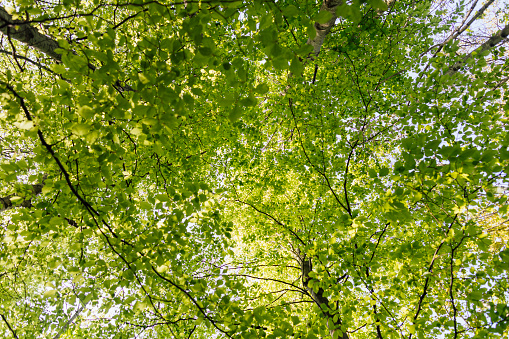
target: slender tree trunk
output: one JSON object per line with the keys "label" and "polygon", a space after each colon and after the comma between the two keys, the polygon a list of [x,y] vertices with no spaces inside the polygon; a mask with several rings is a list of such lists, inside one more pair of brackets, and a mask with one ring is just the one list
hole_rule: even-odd
{"label": "slender tree trunk", "polygon": [[[311,296],[315,303],[321,308],[324,315],[327,319],[327,323],[329,328],[331,338],[334,338],[334,333],[340,329],[342,324],[341,318],[338,314],[335,322],[334,319],[335,315],[323,310],[322,305],[329,307],[329,302],[328,298],[323,295],[324,290],[320,288],[316,293],[314,288],[309,287],[309,282],[311,278],[309,277],[309,273],[312,272],[312,261],[304,255],[300,255],[298,259],[301,264],[302,274],[302,281],[303,285]],[[337,338],[345,339],[349,339],[347,332],[342,332],[342,336]]]}
{"label": "slender tree trunk", "polygon": [[[343,0],[324,0],[320,8],[320,11],[328,11],[332,16],[326,23],[322,24],[315,22],[314,26],[315,30],[315,37],[312,39],[308,39],[307,44],[313,47],[313,53],[311,59],[313,59],[318,55],[325,40],[325,39],[335,25],[338,18],[336,13],[337,8],[342,4]],[[306,258],[304,254],[300,254],[298,259],[301,264],[302,276],[302,281],[303,285],[309,293],[314,301],[320,308],[324,305],[328,306],[329,302],[327,298],[323,296],[323,290],[321,289],[316,293],[309,285],[309,274],[312,270],[312,263],[310,258]],[[336,323],[333,321],[334,317],[327,311],[323,313],[327,318],[328,326],[330,330],[330,334],[333,339],[334,333],[341,324],[341,320],[338,315]],[[348,334],[343,332],[342,339],[349,339]],[[315,68],[314,82],[318,65],[316,65]]]}

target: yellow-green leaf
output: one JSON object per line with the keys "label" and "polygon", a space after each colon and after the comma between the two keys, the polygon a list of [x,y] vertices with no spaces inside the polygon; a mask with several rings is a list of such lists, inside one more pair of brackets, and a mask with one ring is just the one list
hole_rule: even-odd
{"label": "yellow-green leaf", "polygon": [[43,295],[43,298],[50,298],[55,296],[57,292],[58,291],[54,289],[46,291]]}
{"label": "yellow-green leaf", "polygon": [[81,123],[77,123],[73,125],[71,129],[74,134],[80,136],[84,136],[91,132],[91,126],[86,124]]}

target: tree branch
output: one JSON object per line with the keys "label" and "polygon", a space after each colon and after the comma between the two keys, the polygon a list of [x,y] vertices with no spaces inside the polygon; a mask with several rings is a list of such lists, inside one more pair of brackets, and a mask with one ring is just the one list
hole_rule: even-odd
{"label": "tree branch", "polygon": [[448,70],[446,74],[451,75],[458,71],[464,66],[467,61],[475,55],[477,55],[494,47],[497,45],[509,36],[509,23],[503,29],[499,31],[484,43],[476,49],[464,57],[463,60],[457,62]]}
{"label": "tree branch", "polygon": [[11,38],[34,48],[42,52],[57,61],[61,61],[61,55],[54,51],[60,46],[57,41],[39,32],[36,28],[21,20],[13,20],[12,16],[2,7],[0,7],[0,32]]}
{"label": "tree branch", "polygon": [[66,323],[63,327],[57,334],[54,338],[55,339],[59,339],[60,336],[68,327],[83,310],[86,306],[90,300],[89,300],[80,307],[74,314]]}
{"label": "tree branch", "polygon": [[14,338],[18,339],[18,337],[16,333],[9,323],[6,318],[3,314],[0,314],[0,315],[6,324],[9,329],[12,333],[14,337]]}
{"label": "tree branch", "polygon": [[[428,275],[425,280],[425,284],[424,285],[422,294],[420,295],[416,313],[413,318],[416,320],[418,316],[422,309],[422,304],[427,294],[428,290],[429,282],[431,274],[433,271],[433,267],[438,254],[438,253],[445,242],[445,239],[443,239],[435,251],[432,259],[427,271]],[[458,215],[456,214],[451,222],[447,231],[446,234],[449,232],[457,218]]]}
{"label": "tree branch", "polygon": [[282,223],[269,214],[265,212],[260,210],[251,204],[241,200],[235,199],[236,202],[239,202],[248,206],[249,206],[259,213],[260,213],[266,216],[271,219],[277,224],[284,227],[286,229],[294,236],[304,245],[306,245],[302,239],[292,230],[287,226]]}
{"label": "tree branch", "polygon": [[40,63],[33,60],[24,56],[18,54],[14,54],[11,52],[4,50],[0,50],[0,53],[2,53],[13,56],[16,58],[18,58],[29,62],[42,69],[43,69],[48,72],[55,74],[52,70],[45,66]]}
{"label": "tree branch", "polygon": [[[342,323],[341,318],[338,316],[336,321],[334,321],[334,315],[327,311],[322,308],[322,305],[325,305],[327,310],[329,306],[329,301],[327,297],[324,296],[324,290],[320,287],[316,293],[314,288],[309,287],[309,282],[311,279],[309,275],[312,270],[312,263],[311,258],[307,258],[304,253],[299,259],[302,269],[302,282],[304,287],[308,292],[317,305],[322,309],[323,314],[327,317],[328,325],[331,337],[334,337],[334,333],[341,327]],[[348,333],[342,331],[342,339],[349,339]]]}
{"label": "tree branch", "polygon": [[[61,48],[60,47],[57,41],[39,32],[38,29],[26,22],[21,20],[13,20],[12,16],[2,7],[0,5],[0,31],[11,39],[13,39],[32,47],[42,52],[56,61],[61,62],[61,55],[54,50]],[[126,91],[135,91],[132,87],[126,84],[122,85],[120,81],[118,80],[112,85],[117,87],[121,92]],[[92,64],[88,62],[87,67],[93,71],[97,68]]]}

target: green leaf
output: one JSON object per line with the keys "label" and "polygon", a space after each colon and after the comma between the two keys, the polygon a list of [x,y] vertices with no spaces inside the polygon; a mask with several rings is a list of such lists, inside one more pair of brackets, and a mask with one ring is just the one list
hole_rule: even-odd
{"label": "green leaf", "polygon": [[136,136],[144,135],[143,134],[143,130],[140,128],[136,127],[132,129],[131,129],[130,133]]}
{"label": "green leaf", "polygon": [[23,198],[18,196],[14,196],[10,198],[10,200],[12,203],[16,203],[23,200]]}
{"label": "green leaf", "polygon": [[54,190],[53,187],[49,186],[50,185],[46,185],[42,188],[42,192],[40,193],[45,194],[51,193]]}
{"label": "green leaf", "polygon": [[338,17],[348,18],[351,12],[350,10],[350,6],[345,3],[342,4],[336,8],[336,13]]}
{"label": "green leaf", "polygon": [[240,104],[246,107],[249,107],[256,106],[257,102],[256,98],[253,96],[249,96],[249,97],[241,99],[240,102]]}
{"label": "green leaf", "polygon": [[160,194],[156,195],[156,197],[159,201],[166,202],[170,201],[170,199],[167,194]]}
{"label": "green leaf", "polygon": [[384,0],[369,0],[369,4],[375,9],[382,10],[380,11],[384,11],[388,10],[388,7]]}
{"label": "green leaf", "polygon": [[302,62],[296,58],[294,58],[291,63],[290,66],[290,71],[296,76],[301,76],[304,70],[304,66]]}
{"label": "green leaf", "polygon": [[385,176],[389,173],[389,169],[385,167],[383,168],[381,168],[379,172],[379,174],[381,177]]}
{"label": "green leaf", "polygon": [[197,50],[204,56],[210,56],[212,53],[212,49],[208,47],[202,47]]}
{"label": "green leaf", "polygon": [[342,5],[337,7],[336,12],[338,16],[349,19],[355,24],[359,23],[361,21],[362,17],[362,13],[361,13],[359,5],[355,3],[351,4],[353,5],[348,5],[344,4]]}
{"label": "green leaf", "polygon": [[86,105],[82,106],[78,109],[78,114],[84,118],[86,119],[90,119],[95,115],[95,111],[90,107]]}
{"label": "green leaf", "polygon": [[78,136],[84,136],[91,132],[91,126],[87,124],[79,123],[77,123],[73,125],[71,129],[74,134]]}
{"label": "green leaf", "polygon": [[359,23],[362,19],[362,14],[359,7],[353,5],[351,6],[350,7],[350,16],[351,20],[355,23]]}
{"label": "green leaf", "polygon": [[276,70],[284,70],[288,69],[288,61],[285,57],[281,56],[273,59],[272,62],[273,65]]}
{"label": "green leaf", "polygon": [[43,295],[43,298],[51,298],[55,296],[57,292],[58,291],[54,289],[46,291]]}
{"label": "green leaf", "polygon": [[158,266],[156,269],[158,273],[165,273],[169,269],[167,265],[161,265],[163,266]]}
{"label": "green leaf", "polygon": [[10,15],[14,15],[16,12],[15,8],[9,5],[6,5],[5,7],[5,11]]}
{"label": "green leaf", "polygon": [[139,204],[139,205],[141,209],[150,210],[154,207],[149,203],[145,201],[141,201]]}
{"label": "green leaf", "polygon": [[[296,50],[297,55],[306,56],[313,52],[313,48],[312,46],[308,44],[305,44],[300,47],[300,48]],[[314,31],[313,36],[314,38],[315,33]]]}
{"label": "green leaf", "polygon": [[329,11],[323,10],[322,10],[314,17],[314,21],[315,21],[320,24],[324,24],[331,20],[333,17],[333,16]]}
{"label": "green leaf", "polygon": [[34,128],[34,122],[32,121],[27,120],[20,122],[16,123],[16,126],[21,129],[26,130],[30,130]]}
{"label": "green leaf", "polygon": [[267,84],[263,83],[258,85],[257,85],[254,91],[259,94],[262,95],[266,94],[269,90],[269,88]]}
{"label": "green leaf", "polygon": [[148,84],[150,81],[149,77],[146,77],[148,76],[142,73],[138,73],[138,77],[140,82],[143,84]]}
{"label": "green leaf", "polygon": [[316,34],[316,30],[314,26],[315,25],[309,24],[306,28],[306,32],[309,39],[313,40],[315,38]]}
{"label": "green leaf", "polygon": [[288,5],[283,11],[283,15],[290,18],[290,17],[294,17],[298,15],[299,15],[299,10],[296,6],[292,5]]}
{"label": "green leaf", "polygon": [[232,123],[238,120],[242,116],[242,112],[241,108],[237,105],[235,105],[233,109],[230,111],[229,118],[230,122],[232,122]]}
{"label": "green leaf", "polygon": [[49,222],[50,225],[59,225],[63,224],[64,221],[65,220],[59,217],[52,217]]}

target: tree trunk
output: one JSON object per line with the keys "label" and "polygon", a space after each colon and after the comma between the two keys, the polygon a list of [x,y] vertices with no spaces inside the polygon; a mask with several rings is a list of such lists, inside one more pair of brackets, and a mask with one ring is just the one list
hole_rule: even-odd
{"label": "tree trunk", "polygon": [[[342,324],[341,317],[338,315],[335,322],[334,319],[334,315],[327,311],[323,310],[322,305],[329,307],[329,302],[328,298],[323,295],[324,291],[321,287],[316,293],[313,288],[309,287],[309,283],[310,279],[309,274],[312,270],[312,261],[304,255],[300,255],[298,259],[301,264],[302,274],[302,281],[303,285],[309,293],[316,304],[321,308],[324,315],[327,319],[327,323],[330,331],[331,338],[334,338],[334,333],[340,328]],[[342,336],[337,338],[348,339],[350,338],[346,332],[342,332]]]}
{"label": "tree trunk", "polygon": [[320,8],[320,11],[325,11],[330,12],[332,16],[330,20],[324,24],[322,24],[315,22],[314,26],[316,34],[313,39],[308,39],[307,43],[313,47],[313,55],[316,56],[318,55],[326,37],[330,31],[335,25],[337,18],[336,10],[338,6],[342,4],[342,0],[325,0]]}

